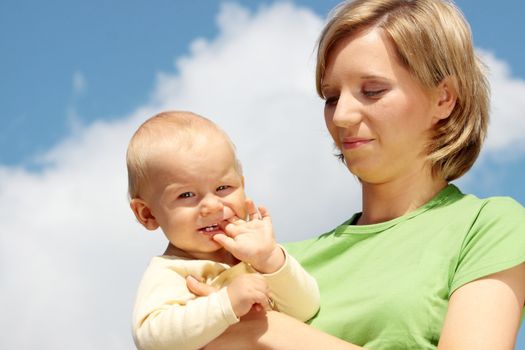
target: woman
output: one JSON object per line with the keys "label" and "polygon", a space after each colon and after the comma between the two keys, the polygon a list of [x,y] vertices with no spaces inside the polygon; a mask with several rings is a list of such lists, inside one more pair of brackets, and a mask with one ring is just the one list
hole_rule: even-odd
{"label": "woman", "polygon": [[[288,249],[318,281],[321,289],[321,310],[308,326],[274,312],[245,319],[208,348],[249,349],[360,349],[513,349],[525,300],[525,208],[510,198],[479,199],[462,193],[449,182],[460,177],[471,167],[478,155],[487,129],[489,93],[482,66],[475,56],[468,26],[459,11],[452,3],[440,0],[359,0],[341,5],[324,29],[319,42],[317,66],[317,91],[326,102],[325,115],[326,124],[344,163],[361,182],[363,198],[362,211],[334,230],[318,238],[289,245]],[[205,293],[203,285],[191,285],[195,293]]]}

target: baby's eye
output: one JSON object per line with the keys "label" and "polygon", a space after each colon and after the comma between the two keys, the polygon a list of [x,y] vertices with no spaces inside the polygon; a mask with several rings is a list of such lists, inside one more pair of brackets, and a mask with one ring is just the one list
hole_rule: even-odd
{"label": "baby's eye", "polygon": [[216,191],[223,191],[228,189],[232,187],[228,185],[222,185],[218,187],[217,187]]}
{"label": "baby's eye", "polygon": [[187,198],[194,197],[195,195],[194,193],[190,192],[185,192],[181,194],[177,197],[180,198]]}

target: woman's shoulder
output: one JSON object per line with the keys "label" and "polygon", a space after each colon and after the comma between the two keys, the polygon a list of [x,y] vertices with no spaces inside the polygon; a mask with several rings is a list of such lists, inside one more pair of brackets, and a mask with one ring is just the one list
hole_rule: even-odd
{"label": "woman's shoulder", "polygon": [[451,282],[450,293],[464,284],[476,279],[511,268],[525,261],[525,208],[517,201],[510,197],[497,197],[479,198],[469,195],[466,200],[475,204],[476,210],[472,223],[470,222],[463,238],[457,259],[457,265]]}
{"label": "woman's shoulder", "polygon": [[504,196],[498,196],[496,197],[489,197],[480,200],[483,202],[483,210],[486,211],[503,212],[512,214],[525,215],[525,207],[519,202],[512,197]]}
{"label": "woman's shoulder", "polygon": [[468,202],[478,208],[478,219],[498,220],[503,219],[515,221],[520,221],[525,225],[525,207],[519,202],[512,197],[504,196],[498,196],[483,198],[479,198],[473,195],[466,195],[464,203]]}
{"label": "woman's shoulder", "polygon": [[436,205],[437,208],[441,207],[445,210],[451,210],[457,213],[464,213],[471,212],[480,217],[480,218],[489,217],[514,217],[519,218],[525,216],[525,207],[519,202],[513,198],[508,196],[496,196],[481,198],[473,194],[465,194],[461,192],[461,190],[454,185],[449,185],[445,192],[449,195],[444,195],[439,198],[439,205]]}

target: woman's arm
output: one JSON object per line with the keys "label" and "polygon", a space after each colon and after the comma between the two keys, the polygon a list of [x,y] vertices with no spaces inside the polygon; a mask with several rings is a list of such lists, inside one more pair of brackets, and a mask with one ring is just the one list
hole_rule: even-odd
{"label": "woman's arm", "polygon": [[457,289],[451,296],[447,313],[438,348],[441,350],[472,349],[482,350],[487,349],[514,349],[515,343],[525,299],[525,262],[515,267],[471,282]]}
{"label": "woman's arm", "polygon": [[[285,314],[276,311],[262,312],[252,312],[241,318],[240,322],[231,326],[217,338],[203,348],[203,350],[242,350],[251,349],[269,350],[273,349],[280,350],[318,350],[326,347],[332,350],[355,350],[364,348],[346,342],[340,339],[322,332]],[[215,288],[200,282],[192,278],[187,278],[187,286],[192,293],[199,296],[205,296],[214,292]]]}
{"label": "woman's arm", "polygon": [[[513,350],[525,300],[525,263],[512,268],[471,282],[457,289],[451,297],[445,322],[438,347],[441,350],[470,349],[484,350],[503,349]],[[363,349],[324,333],[281,313],[272,311],[265,314],[251,313],[239,323],[229,327],[227,331],[206,346],[205,350],[245,349],[314,350],[325,348],[347,350]]]}
{"label": "woman's arm", "polygon": [[334,350],[355,350],[363,348],[347,343],[342,340],[322,332],[285,314],[274,311],[266,313],[257,313],[253,312],[242,318],[240,323],[229,327],[227,331],[206,346],[203,350],[238,350],[253,349],[268,350],[272,349],[287,350],[318,350],[324,348]]}

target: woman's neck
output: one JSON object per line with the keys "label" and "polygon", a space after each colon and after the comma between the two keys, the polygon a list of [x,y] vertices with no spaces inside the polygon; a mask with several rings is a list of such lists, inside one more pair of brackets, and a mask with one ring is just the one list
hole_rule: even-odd
{"label": "woman's neck", "polygon": [[437,179],[428,174],[419,174],[388,182],[377,184],[362,182],[363,211],[357,223],[359,225],[374,224],[391,220],[406,214],[420,207],[429,201],[440,191],[447,186],[447,182],[442,179]]}

